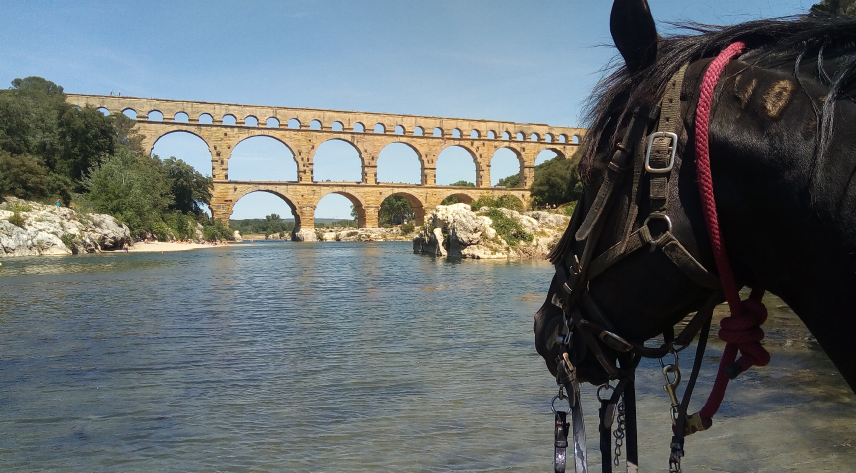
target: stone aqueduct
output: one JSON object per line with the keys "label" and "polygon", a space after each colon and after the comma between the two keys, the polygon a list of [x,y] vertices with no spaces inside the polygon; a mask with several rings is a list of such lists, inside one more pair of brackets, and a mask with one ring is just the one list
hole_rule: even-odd
{"label": "stone aqueduct", "polygon": [[[377,227],[380,203],[390,195],[400,195],[412,203],[418,222],[451,194],[466,202],[488,195],[511,194],[527,203],[536,157],[541,151],[551,150],[564,157],[572,156],[585,129],[484,120],[247,105],[93,95],[67,94],[67,101],[81,107],[89,106],[115,113],[137,114],[135,132],[143,137],[142,146],[150,153],[158,139],[170,133],[188,132],[202,139],[207,145],[212,156],[213,195],[210,209],[214,218],[228,221],[236,201],[252,192],[263,191],[279,196],[290,206],[298,229],[313,229],[316,204],[327,194],[336,193],[347,197],[357,209],[359,227]],[[298,172],[298,181],[233,181],[228,178],[230,153],[240,141],[255,136],[268,136],[280,141],[293,153]],[[356,148],[362,162],[362,182],[313,182],[313,158],[317,147],[328,140],[341,140]],[[377,182],[377,163],[381,150],[390,143],[403,143],[414,150],[421,164],[421,185]],[[444,149],[453,146],[462,147],[472,156],[476,167],[476,187],[437,186],[435,179],[437,158]],[[495,188],[490,186],[490,161],[499,148],[509,148],[519,159],[522,189]],[[223,124],[224,120],[234,120],[235,124]]]}

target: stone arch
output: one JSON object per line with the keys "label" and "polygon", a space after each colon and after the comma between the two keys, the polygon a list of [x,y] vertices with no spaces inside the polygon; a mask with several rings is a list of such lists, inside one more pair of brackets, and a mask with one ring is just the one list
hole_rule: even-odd
{"label": "stone arch", "polygon": [[475,129],[472,129],[470,133],[470,138],[477,139],[481,137],[481,135],[479,131]]}
{"label": "stone arch", "polygon": [[568,138],[566,134],[562,134],[558,135],[558,142],[561,143],[566,143],[568,140]]}
{"label": "stone arch", "polygon": [[[252,188],[240,189],[237,187],[233,187],[234,191],[231,201],[228,206],[228,215],[226,215],[224,220],[228,221],[232,214],[235,206],[243,197],[256,192],[262,192],[274,195],[283,200],[288,206],[291,211],[295,221],[295,232],[301,228],[302,218],[298,205],[292,197],[273,189],[257,188]],[[216,215],[215,218],[221,219],[220,215]]]}
{"label": "stone arch", "polygon": [[198,116],[197,121],[200,124],[213,124],[213,117],[211,114],[207,113],[203,113]]}
{"label": "stone arch", "polygon": [[96,110],[100,112],[105,116],[109,116],[110,115],[110,111],[107,108],[103,107],[98,107]]}
{"label": "stone arch", "polygon": [[234,114],[225,114],[222,118],[221,123],[224,125],[235,125],[237,124],[237,120]]}
{"label": "stone arch", "polygon": [[[478,159],[477,155],[473,150],[466,146],[461,144],[455,144],[444,148],[438,153],[435,165],[437,170],[437,174],[442,176],[440,180],[448,180],[442,175],[447,173],[441,170],[440,164],[442,156],[446,151],[455,148],[463,149],[471,158],[474,164],[475,172],[474,181],[477,187],[480,186],[482,178],[482,169]],[[451,182],[457,182],[453,178]]]}
{"label": "stone arch", "polygon": [[[542,150],[536,155],[535,165],[541,164],[547,160],[557,158],[562,159],[566,159],[567,157],[563,151],[557,148],[550,147]],[[556,156],[549,156],[548,152],[549,153],[554,153]]]}
{"label": "stone arch", "polygon": [[275,117],[268,117],[265,122],[265,126],[268,128],[279,128],[280,126],[280,120]]}
{"label": "stone arch", "polygon": [[382,203],[387,198],[393,195],[402,197],[409,202],[414,211],[414,223],[421,226],[424,222],[426,212],[425,210],[426,204],[417,196],[411,193],[404,191],[397,191],[392,189],[380,196],[380,202]]}
{"label": "stone arch", "polygon": [[436,137],[440,137],[444,136],[444,132],[442,128],[438,127],[435,127],[433,130],[432,136]]}
{"label": "stone arch", "polygon": [[534,133],[534,132],[530,134],[530,141],[535,142],[536,142],[540,141],[540,137],[538,133]]}
{"label": "stone arch", "polygon": [[412,134],[414,136],[424,136],[424,130],[421,126],[417,126],[415,127],[414,128]]}
{"label": "stone arch", "polygon": [[173,118],[174,122],[179,123],[188,123],[189,121],[189,116],[186,112],[180,111],[176,113],[175,114]]}
{"label": "stone arch", "polygon": [[[232,160],[235,155],[235,151],[238,150],[240,145],[250,140],[262,137],[270,139],[284,146],[291,155],[291,159],[293,160],[295,167],[295,181],[299,180],[300,166],[297,155],[292,147],[288,143],[277,137],[262,131],[263,132],[255,132],[248,136],[242,138],[232,146],[229,159],[226,163],[226,178],[227,180],[232,166]],[[263,180],[280,180],[268,178]],[[289,182],[292,179],[281,179]],[[262,180],[260,179],[248,179],[251,180]]]}
{"label": "stone arch", "polygon": [[504,140],[510,140],[511,138],[511,136],[509,132],[507,131],[503,131],[501,139]]}
{"label": "stone arch", "polygon": [[519,132],[515,135],[515,139],[518,141],[523,141],[525,140],[525,136],[523,132]]}
{"label": "stone arch", "polygon": [[454,138],[462,138],[462,133],[460,129],[458,128],[454,128],[451,132],[451,136]]}
{"label": "stone arch", "polygon": [[259,122],[258,118],[253,115],[249,115],[244,118],[243,123],[244,126],[256,127],[259,126]]}
{"label": "stone arch", "polygon": [[453,196],[457,198],[463,203],[470,205],[476,198],[473,194],[461,189],[455,189],[449,191],[445,193],[439,193],[437,197],[440,199],[436,202],[438,204],[443,201],[447,198]]}
{"label": "stone arch", "polygon": [[394,129],[394,134],[399,135],[405,135],[406,133],[404,126],[400,125],[396,125]]}
{"label": "stone arch", "polygon": [[[357,224],[358,228],[364,228],[368,225],[372,227],[371,223],[372,217],[369,213],[367,216],[367,210],[366,206],[359,196],[353,193],[334,189],[320,189],[318,193],[315,196],[316,198],[313,203],[313,207],[317,207],[320,202],[323,198],[332,194],[340,195],[348,199],[352,204],[357,214]],[[377,213],[375,209],[374,222],[373,227],[377,227]],[[314,208],[313,210],[313,223],[314,221]]]}
{"label": "stone arch", "polygon": [[546,133],[544,139],[545,142],[549,143],[553,141],[553,137],[551,133]]}
{"label": "stone arch", "polygon": [[129,118],[133,119],[137,119],[138,114],[136,110],[130,107],[129,107],[122,109],[122,113],[128,117]]}
{"label": "stone arch", "polygon": [[580,136],[576,134],[574,134],[571,138],[570,142],[573,144],[579,144],[581,140]]}
{"label": "stone arch", "polygon": [[[495,159],[497,158],[497,153],[504,154],[506,153],[500,153],[501,150],[509,150],[517,160],[519,165],[518,171],[521,185],[524,181],[524,175],[525,161],[521,152],[516,148],[509,146],[503,146],[495,150],[494,154],[491,157],[491,184],[494,185],[494,181],[497,181],[508,176],[507,172],[498,172],[493,168]],[[498,157],[501,159],[506,159],[501,156]]]}
{"label": "stone arch", "polygon": [[148,121],[153,121],[160,122],[164,121],[164,114],[160,111],[155,109],[148,112],[146,116]]}
{"label": "stone arch", "polygon": [[[313,168],[313,182],[322,182],[315,179],[315,172],[317,165],[316,157],[318,156],[318,151],[326,144],[330,142],[340,142],[345,143],[355,150],[360,161],[360,180],[355,179],[349,182],[360,182],[365,172],[366,165],[365,158],[359,147],[354,143],[348,140],[340,138],[332,138],[320,143],[316,146],[315,151],[311,157],[311,161]],[[346,182],[350,181],[343,181]]]}
{"label": "stone arch", "polygon": [[312,130],[320,130],[324,127],[323,126],[321,121],[317,119],[313,119],[309,124],[309,129]]}
{"label": "stone arch", "polygon": [[360,122],[356,122],[354,125],[353,130],[355,132],[357,132],[361,133],[365,132],[365,125]]}
{"label": "stone arch", "polygon": [[191,131],[183,129],[177,130],[170,130],[163,133],[159,135],[152,141],[150,149],[146,150],[149,155],[151,155],[153,151],[155,146],[159,140],[168,135],[180,133],[186,133],[194,136],[202,141],[208,148],[212,156],[214,156],[214,153],[210,144],[200,135]]}
{"label": "stone arch", "polygon": [[374,126],[373,131],[375,133],[381,134],[386,133],[386,128],[384,124],[380,123],[376,123]]}
{"label": "stone arch", "polygon": [[300,121],[296,118],[292,118],[288,120],[287,124],[287,128],[292,129],[301,129],[302,125]]}
{"label": "stone arch", "polygon": [[382,148],[378,154],[377,159],[378,172],[380,175],[380,166],[381,158],[384,158],[384,150],[387,150],[390,146],[397,145],[401,145],[413,151],[417,159],[419,168],[412,182],[404,182],[416,185],[421,185],[421,177],[424,172],[425,166],[425,160],[423,154],[413,145],[409,143],[401,141],[396,141],[387,144]]}
{"label": "stone arch", "polygon": [[340,121],[334,121],[331,125],[331,130],[334,131],[340,131],[338,132],[344,131],[344,126],[342,122]]}
{"label": "stone arch", "polygon": [[487,133],[487,139],[496,139],[496,132],[492,130],[489,130]]}

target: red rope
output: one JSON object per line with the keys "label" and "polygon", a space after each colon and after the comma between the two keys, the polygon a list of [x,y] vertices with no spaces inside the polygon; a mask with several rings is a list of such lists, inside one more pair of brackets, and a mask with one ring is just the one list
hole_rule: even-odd
{"label": "red rope", "polygon": [[728,382],[726,369],[734,363],[738,349],[742,355],[738,362],[742,372],[754,365],[765,366],[770,361],[770,354],[759,344],[765,333],[759,326],[767,319],[767,311],[761,300],[765,290],[754,288],[748,300],[741,301],[726,252],[722,242],[715,204],[710,166],[709,145],[709,124],[712,100],[719,77],[730,60],[741,53],[746,48],[743,42],[735,42],[722,51],[710,64],[703,79],[695,123],[696,131],[695,138],[698,182],[705,219],[724,293],[732,315],[722,320],[719,335],[726,344],[714,385],[707,402],[699,413],[701,417],[709,422],[718,409],[724,397]]}

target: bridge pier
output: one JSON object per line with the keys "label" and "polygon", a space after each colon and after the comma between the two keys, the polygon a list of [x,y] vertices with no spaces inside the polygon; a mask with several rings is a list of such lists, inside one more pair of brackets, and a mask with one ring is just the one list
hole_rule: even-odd
{"label": "bridge pier", "polygon": [[380,206],[364,205],[363,207],[364,215],[362,223],[358,222],[358,226],[361,228],[378,228],[379,224],[379,212]]}

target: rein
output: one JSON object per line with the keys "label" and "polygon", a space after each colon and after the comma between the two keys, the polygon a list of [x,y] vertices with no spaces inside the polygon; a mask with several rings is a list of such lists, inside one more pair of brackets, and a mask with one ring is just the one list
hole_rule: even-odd
{"label": "rein", "polygon": [[[696,116],[696,155],[702,205],[719,273],[713,275],[686,250],[672,233],[672,223],[668,213],[670,182],[678,180],[674,166],[681,130],[681,94],[686,64],[668,81],[660,107],[641,105],[635,108],[623,140],[616,145],[599,190],[582,222],[583,195],[578,203],[568,228],[549,257],[557,269],[552,290],[559,287],[536,316],[536,333],[542,312],[549,320],[543,327],[548,336],[537,349],[553,353],[558,347],[555,370],[559,392],[550,404],[555,415],[555,473],[565,472],[569,433],[573,438],[574,464],[577,473],[588,472],[584,421],[575,364],[585,356],[582,350],[589,350],[616,385],[605,384],[598,388],[600,445],[605,473],[611,473],[626,443],[626,472],[638,473],[635,392],[635,370],[642,357],[659,358],[666,382],[664,389],[670,398],[673,429],[669,472],[679,473],[685,436],[708,428],[724,396],[728,380],[753,365],[763,366],[769,362],[769,355],[760,344],[764,332],[758,327],[766,318],[766,310],[760,301],[764,291],[756,288],[748,301],[741,301],[721,240],[713,195],[708,146],[708,129],[713,93],[718,79],[728,62],[745,48],[744,43],[734,43],[719,54],[705,73]],[[712,295],[676,338],[673,327],[664,333],[664,344],[657,348],[626,340],[618,334],[589,291],[589,282],[625,257],[643,248],[660,251],[696,284],[712,291]],[[699,413],[687,415],[688,405],[701,365],[714,309],[725,297],[733,315],[723,320],[719,336],[727,343],[715,384],[708,401]],[[630,170],[633,180],[622,240],[594,258],[594,252],[618,189]],[[681,381],[678,354],[701,332],[691,375],[682,400],[678,400],[677,389]],[[649,202],[651,211],[637,230],[631,232],[638,217],[641,179],[647,175],[649,179]],[[617,365],[607,358],[603,346],[617,352]],[[556,410],[555,400],[568,400],[568,411]],[[657,234],[648,226],[658,220],[666,230]],[[572,246],[574,240],[585,244],[578,255]],[[674,363],[664,363],[663,357],[673,355]],[[734,362],[738,348],[744,356]],[[617,421],[618,427],[613,434],[612,424]],[[571,414],[573,422],[567,423],[567,414]],[[612,436],[616,445],[613,458]]]}

